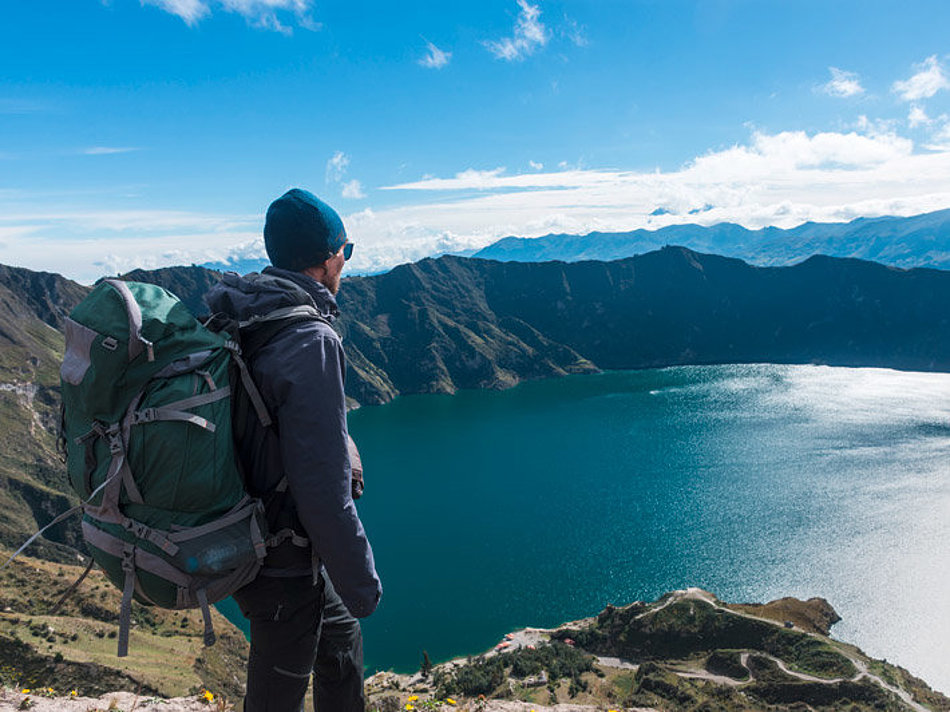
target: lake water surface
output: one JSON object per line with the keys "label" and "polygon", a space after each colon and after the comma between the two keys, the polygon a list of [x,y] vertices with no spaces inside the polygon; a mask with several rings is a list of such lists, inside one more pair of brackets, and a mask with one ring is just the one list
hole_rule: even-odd
{"label": "lake water surface", "polygon": [[729,601],[765,601],[787,595],[827,598],[844,619],[832,629],[835,636],[906,667],[945,693],[950,687],[950,375],[809,366],[735,365],[609,373],[532,382],[504,392],[470,391],[451,396],[413,396],[350,413],[350,428],[362,451],[368,489],[358,506],[374,547],[385,595],[377,613],[363,623],[368,669],[417,670],[423,649],[435,660],[483,651],[516,626],[549,626],[598,613],[606,605],[654,599],[668,590],[698,585]]}

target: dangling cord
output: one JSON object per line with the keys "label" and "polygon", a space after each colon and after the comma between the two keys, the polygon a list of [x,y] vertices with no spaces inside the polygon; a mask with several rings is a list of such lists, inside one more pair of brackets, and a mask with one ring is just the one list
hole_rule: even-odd
{"label": "dangling cord", "polygon": [[56,615],[62,605],[72,593],[74,593],[91,571],[95,563],[94,559],[90,558],[89,563],[83,572],[76,581],[75,581],[67,588],[59,599],[50,610],[47,615],[51,616]]}

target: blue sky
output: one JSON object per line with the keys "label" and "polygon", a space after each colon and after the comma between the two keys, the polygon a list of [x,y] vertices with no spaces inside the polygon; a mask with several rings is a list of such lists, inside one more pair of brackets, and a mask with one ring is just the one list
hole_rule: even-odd
{"label": "blue sky", "polygon": [[54,271],[87,281],[115,271],[261,254],[260,230],[267,203],[292,185],[307,187],[338,208],[357,247],[352,267],[369,272],[435,253],[480,247],[502,236],[658,227],[671,223],[735,221],[752,227],[885,214],[914,214],[950,205],[950,2],[671,0],[489,0],[467,3],[269,0],[0,0],[0,262]]}

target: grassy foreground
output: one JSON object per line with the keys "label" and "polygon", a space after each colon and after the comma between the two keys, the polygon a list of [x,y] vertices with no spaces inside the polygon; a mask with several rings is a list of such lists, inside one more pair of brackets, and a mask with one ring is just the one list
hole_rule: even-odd
{"label": "grassy foreground", "polygon": [[21,557],[0,573],[0,683],[30,689],[51,689],[63,695],[75,690],[78,695],[94,697],[117,689],[164,697],[184,696],[207,690],[234,700],[242,697],[248,646],[243,634],[214,609],[213,613],[217,644],[207,648],[202,643],[203,624],[199,610],[169,611],[133,603],[130,653],[125,659],[116,656],[120,592],[95,568],[55,615],[48,614],[60,596],[81,573],[84,567]]}

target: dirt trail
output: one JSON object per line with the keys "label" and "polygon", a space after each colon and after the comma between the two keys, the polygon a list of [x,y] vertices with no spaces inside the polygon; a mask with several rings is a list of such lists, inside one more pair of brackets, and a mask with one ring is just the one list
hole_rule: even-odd
{"label": "dirt trail", "polygon": [[[791,670],[781,659],[761,653],[756,653],[772,660],[785,674],[804,681],[821,684],[834,684],[847,681],[856,681],[866,678],[895,695],[916,712],[932,712],[928,708],[916,702],[909,693],[891,685],[869,671],[866,664],[861,660],[839,649],[839,652],[852,662],[858,672],[851,678],[821,678]],[[637,616],[638,619],[653,615],[674,602],[686,599],[699,600],[709,604],[715,608],[732,614],[782,627],[781,623],[730,609],[720,605],[712,594],[698,588],[690,588],[683,590],[673,591],[662,604]],[[702,670],[685,672],[673,671],[681,677],[704,679],[732,686],[740,686],[749,682],[716,675]],[[613,659],[620,663],[617,667],[635,667],[632,663],[618,659],[602,658],[603,663],[612,666]],[[743,653],[740,659],[742,665],[748,670],[747,661],[750,653]]]}

